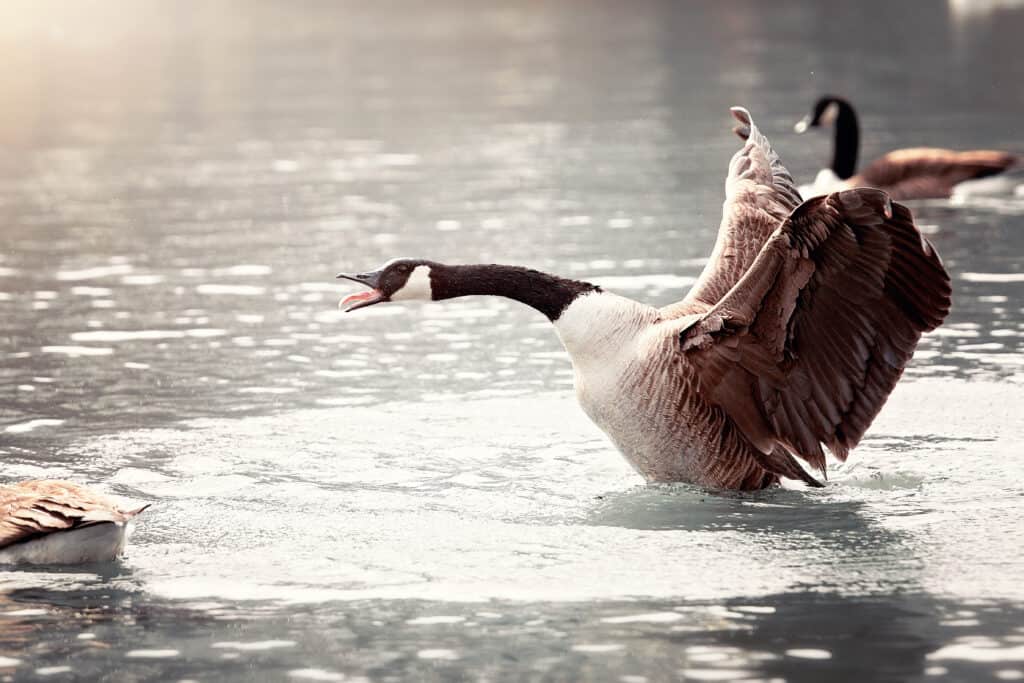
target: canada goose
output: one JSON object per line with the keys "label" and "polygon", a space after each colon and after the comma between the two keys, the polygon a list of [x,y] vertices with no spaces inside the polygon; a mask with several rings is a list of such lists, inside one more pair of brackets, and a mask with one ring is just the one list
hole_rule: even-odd
{"label": "canada goose", "polygon": [[696,284],[682,301],[660,309],[607,292],[594,285],[520,267],[503,265],[448,265],[420,259],[397,259],[370,273],[340,276],[371,288],[343,299],[338,306],[350,311],[389,301],[446,299],[469,295],[498,295],[520,301],[547,315],[573,361],[577,396],[585,411],[647,481],[683,481],[718,489],[761,489],[785,477],[820,486],[794,459],[799,456],[825,475],[824,444],[842,461],[878,413],[912,355],[921,333],[940,325],[950,307],[950,279],[932,246],[915,228],[910,211],[876,189],[853,189],[802,202],[790,176],[746,110],[738,107],[731,111],[740,124],[735,130],[746,142],[730,163],[721,227],[712,255]]}
{"label": "canada goose", "polygon": [[122,551],[130,531],[132,519],[149,505],[132,510],[121,509],[113,500],[96,492],[67,481],[51,480],[35,480],[0,486],[0,564],[72,564],[113,561]]}
{"label": "canada goose", "polygon": [[[845,99],[833,96],[824,96],[817,101],[812,112],[794,126],[794,132],[801,134],[813,127],[834,126],[834,147],[831,167],[820,171],[812,185],[799,187],[805,198],[856,187],[873,187],[886,191],[894,199],[950,198],[959,184],[1005,172],[1020,161],[1013,153],[991,150],[957,151],[939,148],[911,148],[895,150],[882,156],[856,174],[856,165],[859,148],[859,129],[857,116],[851,104]],[[960,190],[970,190],[965,184]]]}

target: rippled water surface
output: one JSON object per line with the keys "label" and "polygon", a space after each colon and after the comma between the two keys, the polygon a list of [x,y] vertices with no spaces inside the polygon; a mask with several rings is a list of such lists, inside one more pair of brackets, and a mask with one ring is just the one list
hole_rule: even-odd
{"label": "rippled water surface", "polygon": [[898,146],[929,144],[1023,149],[1024,10],[991,3],[807,3],[521,3],[499,4],[101,2],[11,2],[0,8],[0,43],[8,67],[0,85],[0,478],[65,477],[153,506],[142,517],[126,558],[114,566],[0,572],[0,679],[149,680],[778,680],[1014,680],[1024,678],[1024,463],[1024,197],[916,203],[915,214],[954,276],[955,307],[945,326],[923,339],[911,368],[862,444],[821,491],[790,487],[746,495],[719,495],[684,486],[646,487],[574,403],[570,365],[546,319],[512,302],[479,298],[425,306],[393,304],[342,315],[335,302],[351,290],[332,278],[405,254],[448,261],[520,263],[597,282],[616,292],[661,305],[679,299],[701,269],[717,230],[727,161],[738,144],[729,132],[728,105],[748,106],[796,176],[808,180],[830,153],[828,138],[789,132],[821,91],[842,91],[860,105],[866,158]]}

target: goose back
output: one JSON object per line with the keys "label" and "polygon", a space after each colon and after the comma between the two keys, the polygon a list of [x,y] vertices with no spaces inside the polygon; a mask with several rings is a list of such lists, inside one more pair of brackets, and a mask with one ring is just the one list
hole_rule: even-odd
{"label": "goose back", "polygon": [[1018,163],[1016,155],[1007,152],[992,150],[957,151],[939,148],[908,148],[891,152],[874,161],[848,181],[850,187],[862,186],[882,188],[894,199],[947,198],[952,194],[955,186],[966,181],[984,178],[1004,172]]}
{"label": "goose back", "polygon": [[[34,480],[0,487],[0,561],[43,561],[57,563],[108,560],[114,558],[123,545],[125,524],[148,506],[130,510],[121,509],[111,498],[71,482],[56,480]],[[59,543],[49,537],[61,536]],[[39,557],[46,559],[32,560]]]}

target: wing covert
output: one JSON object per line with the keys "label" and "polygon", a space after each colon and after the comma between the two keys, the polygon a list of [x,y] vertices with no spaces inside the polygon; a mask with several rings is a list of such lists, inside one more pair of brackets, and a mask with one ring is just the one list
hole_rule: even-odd
{"label": "wing covert", "polygon": [[701,319],[681,333],[682,348],[697,370],[702,391],[729,414],[752,443],[765,453],[777,442],[824,472],[823,443],[841,460],[860,439],[881,408],[912,355],[921,334],[941,324],[950,307],[950,279],[930,243],[917,231],[908,208],[892,203],[883,191],[861,188],[814,198],[797,207],[770,238],[745,275]]}

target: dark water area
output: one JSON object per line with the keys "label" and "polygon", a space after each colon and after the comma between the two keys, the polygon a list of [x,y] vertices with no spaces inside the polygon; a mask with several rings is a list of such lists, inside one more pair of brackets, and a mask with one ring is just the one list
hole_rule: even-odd
{"label": "dark water area", "polygon": [[1024,371],[1024,195],[911,203],[918,224],[940,252],[954,280],[954,308],[945,325],[925,338],[888,406],[848,463],[833,468],[825,491],[781,490],[741,497],[643,484],[574,403],[570,363],[546,319],[506,300],[468,299],[444,304],[380,306],[346,316],[335,305],[351,289],[333,278],[406,255],[451,262],[513,262],[594,282],[659,306],[680,299],[702,268],[717,232],[728,160],[737,148],[727,108],[747,106],[798,181],[810,181],[832,152],[828,134],[795,136],[791,127],[824,91],[847,95],[861,111],[863,161],[895,148],[926,145],[1024,150],[1024,6],[1013,3],[434,3],[100,2],[10,2],[1,7],[0,148],[0,480],[65,477],[151,504],[122,562],[113,567],[0,572],[0,679],[165,680],[850,680],[1015,680],[1024,678],[1021,422]]}
{"label": "dark water area", "polygon": [[[939,656],[949,674],[921,676],[923,669],[934,670],[935,644],[979,632],[958,624],[962,606],[934,601],[924,596],[856,599],[802,592],[763,596],[754,604],[686,604],[664,612],[665,604],[603,602],[585,610],[570,604],[544,606],[498,603],[467,607],[421,602],[353,603],[326,609],[298,607],[287,618],[254,610],[243,620],[226,623],[215,614],[178,605],[136,606],[131,595],[84,590],[61,609],[72,612],[93,638],[82,640],[79,632],[65,630],[65,614],[30,622],[17,635],[26,646],[44,637],[49,643],[36,654],[43,671],[73,661],[75,676],[96,680],[117,669],[117,680],[194,678],[197,670],[222,680],[351,680],[327,675],[316,665],[325,662],[359,680],[401,681],[420,678],[454,680],[632,680],[641,675],[650,680],[785,680],[801,682],[828,680],[988,680],[991,664]],[[974,612],[987,621],[986,631],[1013,636],[1024,615],[1015,603],[978,606]],[[125,660],[115,648],[128,639],[142,652],[159,653],[167,631],[175,633],[182,652],[175,657]],[[441,645],[458,644],[465,651],[456,659],[445,649],[423,650],[424,633]],[[121,611],[92,612],[97,599],[119,598]],[[31,596],[18,595],[18,606],[33,602]],[[137,609],[132,621],[123,618],[130,607]]]}

